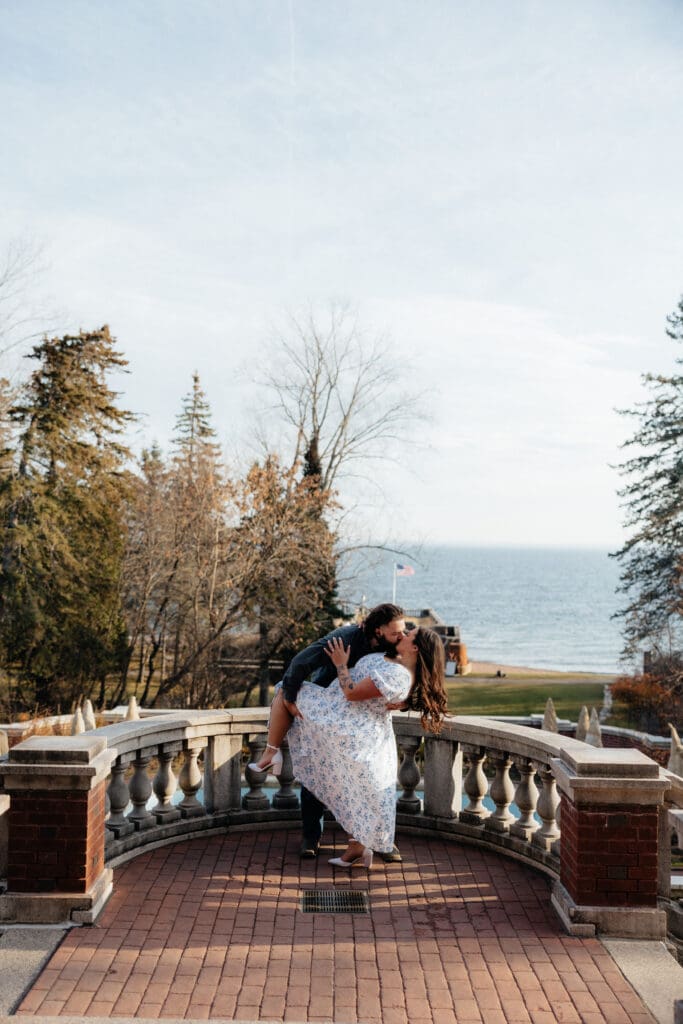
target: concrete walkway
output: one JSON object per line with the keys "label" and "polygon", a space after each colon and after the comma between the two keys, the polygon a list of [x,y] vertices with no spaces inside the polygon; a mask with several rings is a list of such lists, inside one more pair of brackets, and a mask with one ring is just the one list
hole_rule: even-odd
{"label": "concrete walkway", "polygon": [[[68,1017],[317,1022],[354,1024],[456,1024],[469,1021],[598,1024],[652,1024],[654,1019],[601,941],[568,937],[560,928],[550,905],[546,878],[506,858],[453,843],[400,837],[404,864],[375,864],[371,871],[332,869],[326,859],[341,850],[341,839],[329,834],[329,846],[317,862],[298,860],[298,833],[248,833],[185,842],[141,855],[117,871],[114,895],[95,927],[71,929],[20,1004],[17,1014]],[[303,914],[299,908],[302,888],[366,890],[370,899],[370,914]]]}

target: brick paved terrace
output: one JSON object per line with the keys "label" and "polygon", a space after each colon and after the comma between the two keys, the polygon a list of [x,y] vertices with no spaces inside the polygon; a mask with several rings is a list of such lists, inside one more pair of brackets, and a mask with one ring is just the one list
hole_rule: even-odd
{"label": "brick paved terrace", "polygon": [[[20,1015],[257,1020],[378,1024],[447,1024],[467,1021],[599,1024],[650,1024],[654,1019],[599,939],[567,936],[549,902],[549,881],[537,871],[492,852],[436,839],[401,837],[403,864],[376,863],[370,871],[332,869],[326,859],[343,849],[342,834],[326,831],[326,847],[318,861],[298,860],[299,832],[237,832],[173,844],[141,855],[117,869],[113,895],[94,926],[71,929],[16,1011]],[[314,887],[365,890],[369,893],[370,914],[305,914],[299,909],[301,890]]]}
{"label": "brick paved terrace", "polygon": [[[683,941],[683,910],[671,886],[671,836],[683,830],[683,781],[636,749],[597,750],[573,738],[522,724],[463,716],[450,717],[438,737],[423,735],[419,719],[410,714],[393,717],[399,751],[397,826],[405,862],[353,873],[298,859],[300,808],[288,751],[276,789],[265,790],[266,774],[246,767],[264,748],[268,709],[166,711],[70,737],[36,736],[16,743],[0,761],[0,871],[7,871],[6,890],[0,896],[0,978],[13,927],[48,925],[61,945],[19,1004],[19,1016],[213,1019],[225,1021],[323,1021],[345,1024],[481,1021],[671,1022],[674,999],[683,998],[683,970],[666,951],[663,941]],[[305,914],[300,906],[301,890],[349,888],[369,895],[369,914]],[[0,1004],[14,1008],[27,982],[11,978],[17,996]],[[21,967],[20,940],[11,953]]]}

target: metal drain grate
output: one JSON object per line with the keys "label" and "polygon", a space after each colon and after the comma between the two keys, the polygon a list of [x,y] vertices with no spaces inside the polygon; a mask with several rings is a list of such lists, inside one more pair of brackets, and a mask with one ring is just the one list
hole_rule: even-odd
{"label": "metal drain grate", "polygon": [[319,890],[302,890],[300,894],[300,910],[304,913],[359,913],[366,914],[370,913],[369,896],[367,891],[333,889],[334,890]]}

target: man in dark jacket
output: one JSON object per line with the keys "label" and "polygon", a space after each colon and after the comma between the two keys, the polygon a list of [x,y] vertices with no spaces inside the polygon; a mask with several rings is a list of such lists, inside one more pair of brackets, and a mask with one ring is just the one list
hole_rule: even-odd
{"label": "man in dark jacket", "polygon": [[[370,611],[362,624],[344,626],[327,634],[297,654],[292,660],[283,678],[283,694],[285,706],[294,717],[301,717],[296,702],[299,690],[303,682],[308,679],[315,684],[326,687],[337,678],[337,670],[326,652],[327,643],[331,637],[341,637],[345,645],[350,648],[349,668],[353,666],[362,657],[370,653],[395,651],[395,645],[404,633],[406,628],[403,610],[397,605],[386,603],[377,606]],[[305,858],[317,857],[323,826],[324,806],[309,790],[301,786],[301,799],[303,838],[300,854]],[[391,853],[379,854],[385,861],[400,861],[401,857],[395,846]]]}

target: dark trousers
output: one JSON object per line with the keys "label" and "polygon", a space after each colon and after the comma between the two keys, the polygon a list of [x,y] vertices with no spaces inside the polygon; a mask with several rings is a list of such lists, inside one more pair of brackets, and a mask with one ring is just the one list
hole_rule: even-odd
{"label": "dark trousers", "polygon": [[325,806],[312,792],[302,785],[300,793],[301,805],[302,829],[305,840],[317,846],[321,839],[323,828],[323,817]]}

